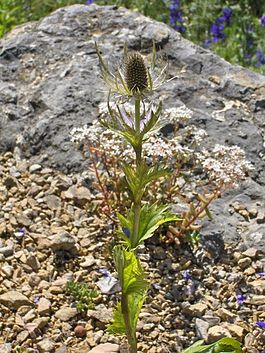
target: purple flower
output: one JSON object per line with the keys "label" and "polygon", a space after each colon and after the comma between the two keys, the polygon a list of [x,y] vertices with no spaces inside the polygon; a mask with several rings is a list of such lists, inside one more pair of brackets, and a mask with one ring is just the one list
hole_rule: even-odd
{"label": "purple flower", "polygon": [[261,51],[259,50],[257,51],[256,52],[256,56],[259,64],[261,65],[265,64],[265,57]]}
{"label": "purple flower", "polygon": [[85,3],[85,5],[89,5],[93,3],[93,0],[87,0]]}
{"label": "purple flower", "polygon": [[265,26],[265,15],[263,15],[260,20],[261,25],[264,26]]}
{"label": "purple flower", "polygon": [[33,300],[35,304],[38,304],[40,299],[39,296],[35,295],[37,296],[34,296],[34,300]]}
{"label": "purple flower", "polygon": [[259,321],[255,323],[257,324],[256,325],[263,329],[265,329],[265,322]]}
{"label": "purple flower", "polygon": [[129,238],[130,236],[130,230],[127,228],[123,227],[122,230],[125,235]]}
{"label": "purple flower", "polygon": [[110,277],[110,273],[107,269],[103,268],[101,269],[96,270],[103,275],[105,277]]}
{"label": "purple flower", "polygon": [[159,290],[161,289],[161,286],[158,284],[156,283],[151,284],[153,285],[154,289]]}
{"label": "purple flower", "polygon": [[263,276],[265,276],[265,272],[257,272],[256,275]]}
{"label": "purple flower", "polygon": [[229,22],[230,19],[232,15],[232,9],[228,8],[224,8],[223,10],[223,14],[222,18],[224,18],[224,22]]}
{"label": "purple flower", "polygon": [[211,46],[212,40],[209,38],[208,38],[204,40],[203,45],[205,48],[209,48]]}
{"label": "purple flower", "polygon": [[179,7],[180,7],[179,0],[172,0],[169,7],[170,16],[169,17],[169,22],[172,27],[177,31],[183,33],[187,30],[186,29],[184,25],[183,26],[184,19],[183,19],[181,11]]}
{"label": "purple flower", "polygon": [[192,276],[190,274],[189,270],[186,270],[182,272],[182,275],[185,280],[192,280]]}
{"label": "purple flower", "polygon": [[247,296],[243,294],[239,294],[235,297],[237,298],[237,302],[239,305],[243,305],[247,297],[245,297]]}

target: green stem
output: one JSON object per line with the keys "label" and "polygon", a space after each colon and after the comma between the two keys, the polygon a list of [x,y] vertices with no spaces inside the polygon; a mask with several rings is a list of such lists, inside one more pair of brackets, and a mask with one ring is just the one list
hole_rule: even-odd
{"label": "green stem", "polygon": [[135,129],[137,134],[141,133],[140,132],[140,95],[136,94],[135,97]]}
{"label": "green stem", "polygon": [[130,353],[137,353],[137,342],[136,333],[131,326],[129,315],[129,310],[130,310],[128,306],[127,295],[123,293],[122,292],[121,302],[121,306],[125,324],[126,330],[126,334],[130,348]]}
{"label": "green stem", "polygon": [[[132,248],[134,248],[137,244],[137,240],[138,236],[140,219],[141,203],[141,197],[137,197],[137,195],[135,196],[134,205],[134,213],[133,232],[131,242]],[[136,134],[140,134],[140,120],[141,116],[140,111],[140,95],[135,95],[135,128]],[[142,160],[142,141],[140,140],[138,147],[135,151],[136,156],[135,157],[136,171],[137,173],[137,168],[139,168],[141,164]],[[139,194],[140,192],[142,190],[139,190]]]}

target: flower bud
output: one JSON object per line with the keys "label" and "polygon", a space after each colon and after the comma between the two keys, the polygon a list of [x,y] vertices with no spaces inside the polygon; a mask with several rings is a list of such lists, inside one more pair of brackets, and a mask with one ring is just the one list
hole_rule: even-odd
{"label": "flower bud", "polygon": [[130,55],[129,55],[125,63],[125,77],[126,83],[130,91],[135,92],[133,93],[141,92],[148,87],[148,77],[146,65],[145,65],[143,57],[138,53],[134,53]]}

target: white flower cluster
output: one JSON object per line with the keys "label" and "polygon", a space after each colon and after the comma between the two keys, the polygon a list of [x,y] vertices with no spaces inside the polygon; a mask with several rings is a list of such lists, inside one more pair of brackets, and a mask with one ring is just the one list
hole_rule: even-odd
{"label": "white flower cluster", "polygon": [[87,143],[101,151],[106,152],[109,156],[114,157],[129,156],[127,157],[133,156],[133,151],[124,140],[121,136],[105,128],[100,125],[99,121],[95,120],[90,126],[85,126],[82,128],[75,128],[70,131],[71,137],[71,141],[78,144]]}
{"label": "white flower cluster", "polygon": [[181,106],[176,108],[175,107],[166,109],[164,113],[169,122],[173,124],[182,123],[186,122],[186,121],[192,117],[193,113],[191,110],[184,105]]}
{"label": "white flower cluster", "polygon": [[169,139],[162,138],[162,137],[157,134],[150,137],[147,142],[143,145],[144,155],[150,158],[154,157],[157,158],[162,158],[170,161],[172,159],[177,159],[181,157],[185,157],[190,154],[191,150],[182,146],[179,142],[177,138]]}
{"label": "white flower cluster", "polygon": [[207,132],[203,129],[200,129],[198,128],[194,125],[190,125],[188,126],[187,126],[183,129],[187,135],[187,136],[192,138],[191,143],[191,145],[194,145],[199,146],[204,139],[208,136]]}
{"label": "white flower cluster", "polygon": [[247,173],[254,169],[253,165],[245,159],[245,153],[240,147],[236,146],[225,146],[216,144],[212,151],[210,151],[203,149],[201,153],[197,153],[197,157],[199,162],[207,173],[211,182],[221,185],[230,185],[237,186],[240,180],[245,179]]}
{"label": "white flower cluster", "polygon": [[97,143],[98,143],[99,136],[104,132],[104,128],[101,126],[97,120],[96,120],[89,126],[85,126],[78,128],[73,128],[70,132],[71,138],[71,142],[79,144],[85,142],[85,141],[92,144]]}

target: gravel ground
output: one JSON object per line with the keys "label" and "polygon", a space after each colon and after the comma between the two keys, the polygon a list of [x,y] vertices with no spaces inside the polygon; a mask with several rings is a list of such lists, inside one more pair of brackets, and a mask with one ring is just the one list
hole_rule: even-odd
{"label": "gravel ground", "polygon": [[[0,156],[0,353],[14,352],[15,347],[24,347],[26,352],[89,352],[93,353],[108,352],[127,352],[123,340],[106,334],[105,329],[119,295],[117,283],[109,251],[112,240],[112,226],[109,221],[96,215],[95,206],[102,204],[102,195],[85,187],[81,175],[66,175],[37,164],[30,165],[25,161],[16,161],[11,152]],[[261,353],[265,346],[265,331],[255,322],[265,322],[265,300],[264,255],[254,248],[244,249],[240,246],[220,248],[215,244],[218,257],[201,247],[192,253],[185,245],[166,244],[157,234],[139,252],[143,265],[148,271],[152,285],[140,316],[138,333],[139,339],[139,351],[153,353],[179,352],[197,340],[202,338],[209,342],[227,336],[233,336],[241,342],[246,352]],[[80,313],[76,308],[73,299],[66,290],[66,283],[70,280],[87,283],[98,290],[94,308]]]}

